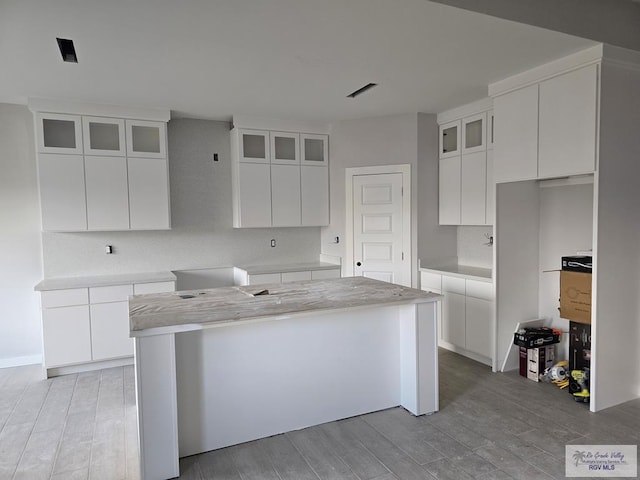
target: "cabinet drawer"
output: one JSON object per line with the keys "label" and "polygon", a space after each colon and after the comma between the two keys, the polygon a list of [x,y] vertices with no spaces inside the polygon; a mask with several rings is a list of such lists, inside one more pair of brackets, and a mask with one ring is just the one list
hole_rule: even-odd
{"label": "cabinet drawer", "polygon": [[298,272],[283,272],[281,275],[282,283],[300,281],[311,280],[311,271],[300,271]]}
{"label": "cabinet drawer", "polygon": [[129,295],[133,295],[133,286],[129,284],[130,285],[122,285],[98,287],[89,287],[89,296],[91,304],[113,302],[118,302],[126,301]]}
{"label": "cabinet drawer", "polygon": [[271,283],[281,283],[281,273],[273,273],[271,274],[260,274],[250,275],[248,280],[250,285],[262,284]]}
{"label": "cabinet drawer", "polygon": [[487,300],[493,300],[493,284],[491,283],[471,280],[466,280],[466,296],[471,297]]}
{"label": "cabinet drawer", "polygon": [[143,294],[162,293],[175,291],[175,284],[172,280],[167,282],[156,282],[136,284],[133,287],[133,295]]}
{"label": "cabinet drawer", "polygon": [[314,280],[329,279],[340,278],[341,276],[340,269],[336,269],[316,270],[311,272],[311,279]]}
{"label": "cabinet drawer", "polygon": [[443,275],[442,278],[442,290],[445,292],[450,292],[465,295],[465,279],[456,277],[451,277]]}
{"label": "cabinet drawer", "polygon": [[77,305],[84,305],[88,304],[88,288],[79,288],[77,289],[67,289],[61,290],[41,291],[41,304],[42,308],[52,308]]}
{"label": "cabinet drawer", "polygon": [[442,289],[442,275],[426,272],[421,272],[420,277],[421,275],[421,289],[423,290],[430,291],[434,290],[441,291]]}

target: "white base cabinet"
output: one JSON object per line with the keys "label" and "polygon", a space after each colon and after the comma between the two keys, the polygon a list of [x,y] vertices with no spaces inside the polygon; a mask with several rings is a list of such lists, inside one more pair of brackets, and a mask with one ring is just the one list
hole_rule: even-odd
{"label": "white base cabinet", "polygon": [[332,279],[341,277],[341,273],[340,266],[336,264],[335,268],[319,268],[309,264],[301,264],[299,265],[260,267],[236,267],[234,273],[236,285],[256,285],[278,283],[285,283],[298,281]]}
{"label": "white base cabinet", "polygon": [[100,362],[129,357],[133,356],[134,343],[130,336],[128,302],[128,296],[135,294],[168,292],[176,290],[174,281],[133,284],[127,284],[41,291],[44,364],[47,375],[70,366],[83,366],[79,370],[88,370],[101,367]]}
{"label": "white base cabinet", "polygon": [[456,352],[490,366],[492,359],[492,351],[493,287],[492,283],[455,276],[451,276],[429,272],[421,272],[421,289],[443,294],[440,319],[439,346]]}

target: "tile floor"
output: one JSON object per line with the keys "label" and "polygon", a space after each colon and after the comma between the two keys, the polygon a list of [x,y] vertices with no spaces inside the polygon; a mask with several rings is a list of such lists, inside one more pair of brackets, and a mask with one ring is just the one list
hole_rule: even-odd
{"label": "tile floor", "polygon": [[[594,414],[551,385],[534,383],[515,374],[491,374],[487,367],[447,351],[440,351],[441,411],[434,415],[416,418],[399,408],[373,413],[181,459],[181,479],[288,480],[320,480],[505,479],[526,480],[564,478],[564,444],[638,444],[640,440],[640,399]],[[139,479],[133,367],[123,367],[39,380],[40,368],[30,367],[0,369],[0,480],[77,479]]]}

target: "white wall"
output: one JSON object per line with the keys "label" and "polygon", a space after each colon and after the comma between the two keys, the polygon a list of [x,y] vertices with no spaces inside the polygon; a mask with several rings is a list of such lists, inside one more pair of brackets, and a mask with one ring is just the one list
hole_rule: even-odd
{"label": "white wall", "polygon": [[[321,253],[344,258],[345,254],[345,201],[345,168],[401,164],[411,164],[412,216],[413,274],[412,285],[417,286],[417,265],[419,255],[441,256],[439,251],[442,247],[448,250],[453,243],[453,252],[446,255],[455,255],[455,229],[437,226],[438,197],[437,152],[437,127],[435,116],[412,113],[338,122],[332,125],[330,141],[330,225],[321,229]],[[335,245],[333,238],[340,236],[341,243]]]}
{"label": "white wall", "polygon": [[489,245],[489,237],[493,235],[493,226],[461,226],[457,228],[457,248],[458,264],[491,269],[493,265],[493,246]]}
{"label": "white wall", "polygon": [[[172,231],[124,232],[44,233],[43,238],[45,276],[67,276],[81,274],[124,273],[163,270],[193,269],[239,265],[317,261],[319,256],[319,228],[232,229],[230,142],[229,123],[189,119],[174,119],[168,125]],[[106,244],[113,245],[115,253],[107,256],[103,250]],[[219,162],[213,162],[213,152],[219,154]],[[270,247],[271,238],[277,239],[275,248]]]}
{"label": "white wall", "polygon": [[39,201],[38,196],[32,116],[25,106],[0,104],[0,193],[0,264],[2,272],[0,279],[0,367],[39,362],[41,357],[41,332],[38,297],[32,288],[41,280],[42,274]]}

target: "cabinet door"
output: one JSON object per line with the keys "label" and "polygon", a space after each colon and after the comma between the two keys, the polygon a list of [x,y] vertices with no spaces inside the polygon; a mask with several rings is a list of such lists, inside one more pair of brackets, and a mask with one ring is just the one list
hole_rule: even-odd
{"label": "cabinet door", "polygon": [[461,120],[450,122],[439,126],[439,158],[446,158],[454,156],[459,156],[461,151]]}
{"label": "cabinet door", "polygon": [[85,163],[87,210],[87,224],[89,230],[129,230],[129,213],[127,161],[125,157],[101,156],[85,156]]}
{"label": "cabinet door", "polygon": [[555,77],[540,83],[539,115],[539,176],[544,178],[566,175],[589,173],[595,171],[597,115],[597,84],[598,70],[596,65],[592,65]]}
{"label": "cabinet door", "polygon": [[272,225],[275,227],[280,227],[301,226],[301,197],[300,190],[301,186],[300,171],[300,167],[295,165],[275,165],[271,164],[271,191]]}
{"label": "cabinet door", "polygon": [[130,332],[129,319],[128,302],[115,302],[95,304],[90,306],[91,325],[91,342],[93,355],[92,356],[93,360],[101,360],[129,356],[133,355],[134,346],[133,339],[129,337]]}
{"label": "cabinet door", "polygon": [[492,357],[491,344],[492,320],[492,301],[466,296],[466,349],[470,351],[484,356],[490,358]]}
{"label": "cabinet door", "polygon": [[83,156],[78,155],[38,154],[38,166],[42,220],[42,229],[46,231],[81,231],[87,229],[87,218],[85,188],[85,177]]}
{"label": "cabinet door", "polygon": [[237,221],[235,227],[269,227],[272,225],[271,208],[271,194],[270,165],[266,164],[248,163],[240,162],[237,166],[237,173],[238,177],[236,183],[237,187],[236,196]]}
{"label": "cabinet door", "polygon": [[82,119],[84,143],[84,151],[85,155],[117,156],[126,156],[125,139],[125,123],[123,119],[83,116]]}
{"label": "cabinet door", "polygon": [[420,288],[425,291],[434,291],[438,293],[442,290],[442,276],[438,274],[427,272],[421,272],[420,277],[421,281]]}
{"label": "cabinet door", "polygon": [[467,117],[462,120],[461,130],[462,134],[462,154],[469,154],[486,150],[486,121],[487,117],[486,113],[482,113],[468,117]]}
{"label": "cabinet door", "polygon": [[321,167],[301,166],[301,200],[302,222],[302,226],[325,226],[329,224],[329,190],[328,167]]}
{"label": "cabinet door", "polygon": [[311,271],[300,271],[296,272],[283,272],[281,275],[281,279],[282,283],[310,280],[312,279]]}
{"label": "cabinet door", "polygon": [[313,280],[330,279],[341,278],[341,273],[339,268],[334,269],[316,270],[311,272],[311,279]]}
{"label": "cabinet door", "polygon": [[38,152],[43,153],[74,154],[83,154],[82,131],[81,116],[72,115],[43,113],[36,113],[36,132],[38,148]]}
{"label": "cabinet door", "polygon": [[329,153],[328,150],[328,135],[310,134],[305,134],[301,133],[300,136],[301,162],[303,165],[318,166],[327,166]]}
{"label": "cabinet door", "polygon": [[486,174],[486,150],[474,153],[466,154],[462,154],[461,179],[461,225],[484,225],[486,220],[486,189],[487,185]]}
{"label": "cabinet door", "polygon": [[461,156],[456,156],[449,158],[439,160],[439,223],[442,225],[460,225],[461,191]]}
{"label": "cabinet door", "polygon": [[269,132],[260,130],[238,129],[238,144],[237,149],[239,161],[243,162],[260,163],[270,163],[270,151]]}
{"label": "cabinet door", "polygon": [[535,179],[538,174],[537,166],[538,156],[538,85],[533,85],[494,98],[495,131],[494,160],[494,176],[497,183],[513,181]]}
{"label": "cabinet door", "polygon": [[486,163],[486,196],[485,225],[493,225],[494,220],[495,200],[495,186],[493,165],[494,151],[491,149],[487,150]]}
{"label": "cabinet door", "polygon": [[268,273],[266,274],[252,274],[248,276],[249,285],[254,285],[274,283],[281,283],[281,273]]}
{"label": "cabinet door", "polygon": [[169,190],[167,166],[167,161],[163,158],[128,158],[128,176],[130,219],[130,228],[134,230],[157,229],[170,229],[169,199]]}
{"label": "cabinet door", "polygon": [[126,120],[126,144],[128,157],[163,158],[167,157],[166,146],[166,123],[162,122],[135,120]]}
{"label": "cabinet door", "polygon": [[270,132],[270,142],[271,164],[298,165],[300,164],[300,152],[299,141],[300,137],[298,133],[282,132]]}
{"label": "cabinet door", "polygon": [[89,305],[75,306],[46,309],[42,310],[43,326],[44,364],[48,368],[92,361],[89,310]]}
{"label": "cabinet door", "polygon": [[465,296],[461,294],[443,291],[444,297],[442,303],[442,340],[465,349]]}

